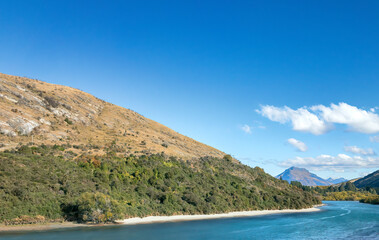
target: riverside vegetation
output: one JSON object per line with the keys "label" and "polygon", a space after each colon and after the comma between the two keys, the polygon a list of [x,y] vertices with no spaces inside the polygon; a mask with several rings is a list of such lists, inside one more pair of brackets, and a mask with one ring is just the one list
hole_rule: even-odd
{"label": "riverside vegetation", "polygon": [[359,201],[363,203],[379,204],[379,196],[377,193],[375,188],[368,187],[364,188],[357,188],[352,182],[348,181],[337,185],[327,186],[319,186],[315,187],[307,186],[303,186],[300,182],[292,181],[291,184],[311,193],[316,194],[321,196],[323,200],[330,201]]}
{"label": "riverside vegetation", "polygon": [[132,155],[122,156],[117,153],[115,144],[102,155],[77,155],[68,149],[76,146],[60,145],[21,146],[0,153],[0,222],[7,224],[21,224],[54,221],[72,221],[97,223],[113,221],[117,219],[155,215],[196,214],[206,214],[248,210],[279,209],[298,209],[310,207],[322,201],[309,192],[268,175],[259,167],[251,168],[238,162],[228,154],[222,158],[204,157],[189,161],[167,156],[163,153],[137,156]]}

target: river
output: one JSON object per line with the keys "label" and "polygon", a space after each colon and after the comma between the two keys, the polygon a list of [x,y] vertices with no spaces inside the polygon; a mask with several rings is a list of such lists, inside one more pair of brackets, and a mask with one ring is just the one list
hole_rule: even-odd
{"label": "river", "polygon": [[38,240],[53,239],[57,240],[76,239],[86,239],[90,240],[107,239],[163,239],[167,240],[202,239],[299,239],[379,239],[379,206],[348,201],[325,201],[325,206],[321,207],[322,211],[305,213],[298,213],[270,215],[253,217],[246,217],[206,220],[147,224],[123,226],[88,227],[82,228],[60,229],[46,231],[32,232],[0,233],[0,239],[19,240],[29,240],[34,239]]}

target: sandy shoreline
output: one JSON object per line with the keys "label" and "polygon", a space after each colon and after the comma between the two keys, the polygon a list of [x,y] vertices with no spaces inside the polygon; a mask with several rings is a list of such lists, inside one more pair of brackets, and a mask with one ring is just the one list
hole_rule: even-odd
{"label": "sandy shoreline", "polygon": [[320,211],[319,206],[313,206],[315,207],[304,209],[296,209],[274,210],[267,210],[247,211],[233,212],[217,214],[201,215],[185,215],[163,216],[152,216],[140,218],[139,217],[126,219],[122,220],[118,220],[117,223],[125,225],[146,224],[153,223],[166,222],[185,221],[200,220],[215,219],[224,218],[245,217],[258,216],[276,214],[294,213],[298,213],[315,212]]}
{"label": "sandy shoreline", "polygon": [[80,224],[71,222],[57,223],[40,224],[26,225],[16,225],[10,226],[0,225],[0,233],[8,232],[29,231],[39,231],[65,228],[86,227],[110,226],[119,225],[129,225],[144,224],[165,222],[188,221],[199,220],[216,219],[223,218],[246,217],[267,215],[274,214],[297,213],[315,212],[320,211],[319,207],[323,205],[318,205],[311,208],[303,209],[268,210],[246,211],[223,213],[219,214],[199,215],[185,215],[163,216],[152,216],[140,218],[139,217],[126,219],[117,221],[113,224]]}
{"label": "sandy shoreline", "polygon": [[0,234],[6,232],[10,232],[29,231],[40,231],[58,229],[70,228],[91,226],[92,225],[73,223],[75,222],[65,222],[61,223],[54,223],[38,224],[18,225],[0,225]]}

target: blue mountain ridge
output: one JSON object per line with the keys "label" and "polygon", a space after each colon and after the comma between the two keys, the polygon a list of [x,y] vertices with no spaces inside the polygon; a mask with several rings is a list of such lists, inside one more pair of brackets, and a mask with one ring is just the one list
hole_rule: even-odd
{"label": "blue mountain ridge", "polygon": [[326,179],[324,179],[308,171],[307,169],[303,168],[298,168],[293,166],[287,169],[282,173],[276,176],[276,178],[288,181],[289,183],[292,181],[297,181],[301,183],[306,186],[324,186],[336,184],[347,181],[347,179],[342,178],[334,179],[330,178]]}

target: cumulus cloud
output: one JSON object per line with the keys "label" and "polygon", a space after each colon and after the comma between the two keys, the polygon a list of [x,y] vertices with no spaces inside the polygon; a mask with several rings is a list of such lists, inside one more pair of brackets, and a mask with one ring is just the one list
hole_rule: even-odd
{"label": "cumulus cloud", "polygon": [[360,109],[354,106],[349,105],[345,103],[340,103],[337,105],[333,104],[329,107],[327,107],[320,105],[312,107],[312,110],[316,111],[320,111],[322,118],[326,121],[332,123],[346,124],[354,131],[369,134],[379,132],[379,116],[373,112]]}
{"label": "cumulus cloud", "polygon": [[250,127],[250,126],[246,124],[241,127],[241,128],[245,133],[250,134],[252,133],[252,127]]}
{"label": "cumulus cloud", "polygon": [[297,157],[280,163],[279,165],[283,167],[289,167],[293,166],[307,168],[305,169],[317,171],[322,170],[330,170],[334,171],[339,172],[343,171],[347,169],[366,168],[379,168],[379,157],[370,157],[354,156],[352,157],[345,154],[339,154],[336,156],[326,155],[324,154],[317,157]]}
{"label": "cumulus cloud", "polygon": [[299,151],[304,152],[308,150],[308,148],[306,144],[305,143],[293,138],[291,138],[286,141],[293,146]]}
{"label": "cumulus cloud", "polygon": [[257,110],[258,113],[272,121],[278,122],[283,124],[289,122],[292,124],[293,130],[305,132],[309,132],[316,135],[321,135],[333,129],[333,124],[344,124],[348,126],[349,130],[362,133],[370,134],[379,132],[379,116],[371,110],[367,111],[345,103],[339,103],[338,105],[332,104],[328,107],[323,105],[319,105],[308,107],[302,107],[295,110],[286,106],[282,107],[277,107],[268,105],[262,106],[260,110]]}
{"label": "cumulus cloud", "polygon": [[331,129],[331,125],[330,125],[323,121],[316,115],[310,112],[305,108],[301,108],[294,110],[286,106],[282,108],[271,106],[265,105],[267,106],[262,106],[261,110],[257,110],[262,116],[266,117],[272,121],[278,122],[282,124],[289,122],[291,122],[294,130],[299,131],[312,133],[316,135],[324,134]]}
{"label": "cumulus cloud", "polygon": [[344,149],[347,152],[355,153],[356,154],[369,156],[376,155],[376,154],[373,149],[369,148],[367,149],[363,149],[356,146],[345,146]]}

